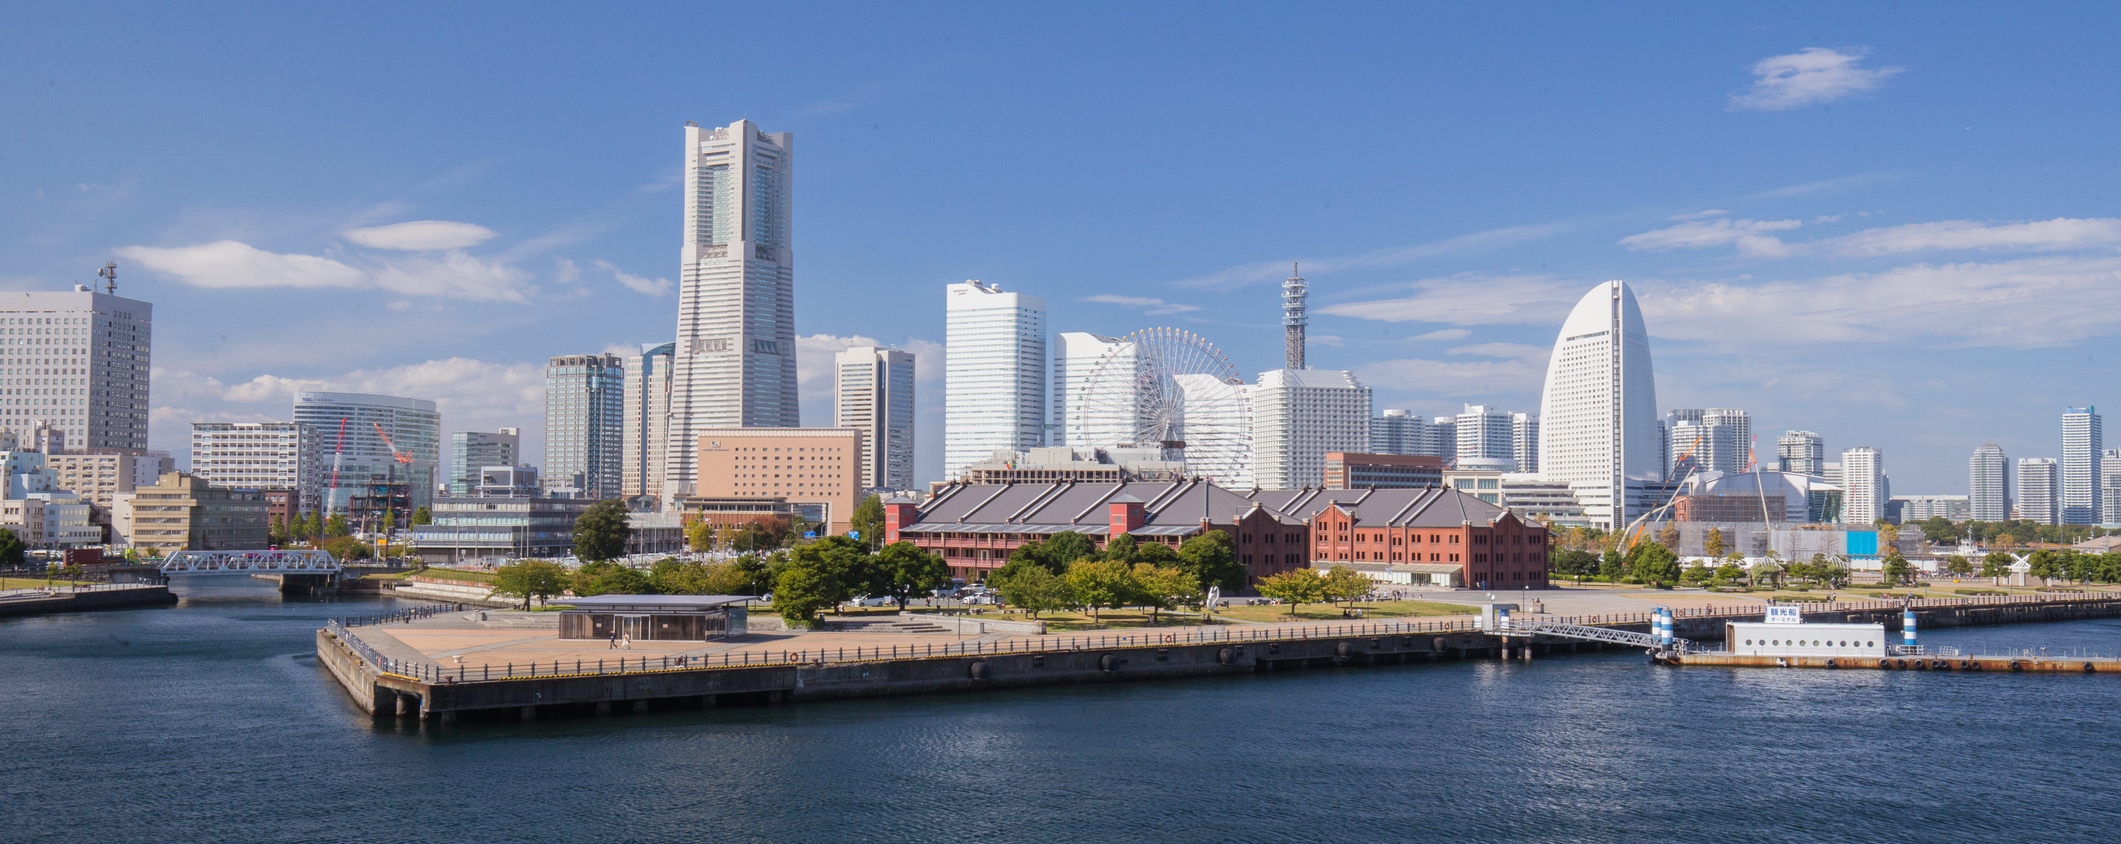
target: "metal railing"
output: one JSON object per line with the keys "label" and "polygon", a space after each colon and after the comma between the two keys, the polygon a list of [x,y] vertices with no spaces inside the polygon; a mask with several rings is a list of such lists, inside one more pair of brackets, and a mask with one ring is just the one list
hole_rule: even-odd
{"label": "metal railing", "polygon": [[89,592],[99,592],[162,588],[161,584],[133,583],[91,583],[78,585],[70,584],[57,584],[0,591],[0,599],[40,597],[44,597]]}
{"label": "metal railing", "polygon": [[435,604],[411,608],[390,613],[367,616],[334,619],[326,626],[336,625],[341,628],[345,628],[380,624],[410,622],[452,612],[464,611],[463,604]]}

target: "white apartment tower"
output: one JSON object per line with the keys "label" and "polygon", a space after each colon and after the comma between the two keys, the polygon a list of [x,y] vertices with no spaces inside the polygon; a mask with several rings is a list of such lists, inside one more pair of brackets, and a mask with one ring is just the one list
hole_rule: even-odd
{"label": "white apartment tower", "polygon": [[2093,406],[2067,408],[2061,417],[2062,446],[2060,463],[2059,524],[2090,525],[2100,523],[2102,516],[2103,474],[2101,470],[2103,451],[2102,419]]}
{"label": "white apartment tower", "polygon": [[1317,487],[1323,485],[1326,453],[1359,451],[1368,447],[1372,395],[1349,371],[1280,369],[1262,373],[1255,385],[1246,390],[1255,483],[1262,489],[1291,489]]}
{"label": "white apartment tower", "polygon": [[290,422],[234,423],[222,422],[194,422],[191,433],[191,465],[193,475],[215,487],[230,489],[297,490],[299,507],[305,512],[315,509],[321,496],[321,435],[311,426]]}
{"label": "white apartment tower", "polygon": [[1884,516],[1887,494],[1882,452],[1872,447],[1860,446],[1843,451],[1840,465],[1842,478],[1840,484],[1844,490],[1843,521],[1849,524],[1870,525]]}
{"label": "white apartment tower", "polygon": [[2121,524],[2121,449],[2105,449],[2102,453],[2100,468],[2102,479],[2101,501],[2102,511],[2101,524]]}
{"label": "white apartment tower", "polygon": [[1519,472],[1533,473],[1538,471],[1539,432],[1539,420],[1536,414],[1519,412],[1512,414],[1512,455]]}
{"label": "white apartment tower", "polygon": [[1591,523],[1611,529],[1623,528],[1640,504],[1631,504],[1645,484],[1662,480],[1655,386],[1647,333],[1637,301],[1624,282],[1615,280],[1596,286],[1575,305],[1558,334],[1542,393],[1539,472],[1547,480],[1569,483]]}
{"label": "white apartment tower", "polygon": [[625,374],[621,469],[622,473],[621,494],[628,498],[664,498],[666,493],[663,467],[667,458],[674,343],[643,344],[639,354],[627,355],[624,360]]}
{"label": "white apartment tower", "polygon": [[915,435],[915,355],[909,352],[857,345],[835,355],[835,427],[862,429],[858,462],[863,490],[907,490],[913,488]]}
{"label": "white apartment tower", "polygon": [[1431,439],[1428,425],[1422,416],[1412,414],[1406,409],[1387,409],[1371,420],[1370,452],[1380,454],[1407,455],[1419,455],[1430,454]]}
{"label": "white apartment tower", "polygon": [[2053,458],[2021,458],[2017,465],[2017,518],[2050,525],[2058,523],[2058,496],[2061,478],[2059,461]]}
{"label": "white apartment tower", "polygon": [[679,302],[664,479],[676,491],[689,491],[694,483],[697,432],[710,428],[799,426],[791,232],[792,180],[792,134],[763,134],[750,122],[741,120],[724,128],[685,127],[684,222]]}
{"label": "white apartment tower", "polygon": [[1046,305],[1043,299],[973,280],[946,287],[946,337],[945,476],[957,479],[964,467],[992,456],[996,451],[1021,451],[1042,445],[1047,417],[1045,384],[1047,361]]}
{"label": "white apartment tower", "polygon": [[1969,462],[1969,518],[1976,521],[1999,522],[2011,518],[2011,485],[2010,466],[2005,452],[1995,443],[1985,443],[1974,450]]}
{"label": "white apartment tower", "polygon": [[624,495],[622,458],[625,368],[623,360],[612,354],[558,356],[550,359],[546,375],[544,463],[539,476],[546,490],[571,490],[589,499],[615,498]]}
{"label": "white apartment tower", "polygon": [[[1138,372],[1140,357],[1135,343],[1084,332],[1062,332],[1054,335],[1051,393],[1051,445],[1078,447],[1111,447],[1132,443],[1141,425],[1132,377],[1110,377]],[[1106,375],[1093,385],[1090,377],[1102,368]]]}
{"label": "white apartment tower", "polygon": [[72,292],[13,291],[0,293],[0,389],[6,390],[0,410],[0,426],[25,433],[42,421],[62,431],[69,450],[147,448],[152,305],[76,284]]}
{"label": "white apartment tower", "polygon": [[1510,460],[1514,458],[1514,421],[1511,413],[1485,405],[1465,405],[1462,412],[1456,416],[1456,457],[1462,461],[1469,459]]}
{"label": "white apartment tower", "polygon": [[1824,438],[1812,431],[1788,431],[1777,440],[1778,463],[1780,471],[1820,477],[1824,471]]}

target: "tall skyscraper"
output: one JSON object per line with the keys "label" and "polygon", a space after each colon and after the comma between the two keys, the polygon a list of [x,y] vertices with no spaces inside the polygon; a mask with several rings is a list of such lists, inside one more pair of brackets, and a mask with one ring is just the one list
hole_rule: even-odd
{"label": "tall skyscraper", "polygon": [[320,436],[314,428],[294,422],[196,422],[192,424],[191,460],[192,474],[215,487],[226,489],[291,490],[298,492],[297,504],[305,510],[314,507],[319,496]]}
{"label": "tall skyscraper", "polygon": [[1513,417],[1511,413],[1485,405],[1465,405],[1463,410],[1456,418],[1456,456],[1463,466],[1467,459],[1497,460],[1513,460],[1515,452]]}
{"label": "tall skyscraper", "polygon": [[1280,369],[1262,373],[1248,394],[1255,482],[1263,489],[1286,489],[1315,487],[1324,483],[1326,453],[1358,451],[1368,446],[1372,394],[1348,371]]}
{"label": "tall skyscraper", "polygon": [[915,435],[915,356],[909,352],[857,345],[836,355],[835,427],[862,429],[858,462],[862,490],[905,490],[913,488]]}
{"label": "tall skyscraper", "polygon": [[967,465],[986,459],[999,450],[1019,451],[1042,446],[1047,413],[1045,377],[1047,361],[1046,305],[1043,299],[970,279],[946,288],[946,340],[945,475],[956,479]]}
{"label": "tall skyscraper", "polygon": [[482,481],[481,470],[489,466],[517,466],[522,462],[519,428],[507,427],[494,432],[460,431],[450,433],[447,492],[452,496],[469,496],[475,494]]}
{"label": "tall skyscraper", "polygon": [[1540,474],[1548,480],[1568,483],[1583,505],[1587,520],[1610,529],[1623,527],[1639,507],[1629,489],[1662,480],[1665,468],[1660,465],[1654,376],[1646,330],[1637,301],[1624,282],[1615,280],[1596,286],[1577,303],[1563,324],[1548,364],[1541,405]]}
{"label": "tall skyscraper", "polygon": [[1715,455],[1713,468],[1729,473],[1740,473],[1756,468],[1752,452],[1752,434],[1749,415],[1744,409],[1724,408],[1708,408],[1703,411],[1702,424],[1728,429],[1730,447]]}
{"label": "tall skyscraper", "polygon": [[1870,525],[1885,515],[1888,497],[1882,452],[1872,447],[1860,446],[1843,451],[1840,464],[1844,493],[1843,520],[1847,524]]}
{"label": "tall skyscraper", "polygon": [[[1054,335],[1050,445],[1081,447],[1109,447],[1131,441],[1139,425],[1131,382],[1105,378],[1099,384],[1100,394],[1091,395],[1091,377],[1101,367],[1128,371],[1139,365],[1135,344],[1086,332],[1062,332]],[[1123,392],[1108,395],[1115,389]]]}
{"label": "tall skyscraper", "polygon": [[1369,453],[1403,455],[1429,455],[1430,437],[1427,424],[1422,416],[1411,414],[1406,409],[1387,409],[1371,420]]}
{"label": "tall skyscraper", "polygon": [[11,397],[0,409],[0,425],[24,434],[43,421],[63,432],[68,450],[147,448],[152,304],[77,285],[67,292],[15,291],[0,293],[0,381]]}
{"label": "tall skyscraper", "polygon": [[2018,461],[2017,506],[2017,518],[2050,525],[2058,523],[2058,496],[2061,479],[2059,462],[2053,458],[2022,458]]}
{"label": "tall skyscraper", "polygon": [[546,375],[544,464],[539,475],[546,490],[576,490],[583,498],[602,499],[624,495],[622,451],[625,410],[625,363],[618,355],[599,354],[551,357]]}
{"label": "tall skyscraper", "polygon": [[664,467],[668,452],[674,343],[643,344],[641,353],[625,357],[625,404],[621,442],[622,454],[622,495],[627,498],[660,499],[666,495]]}
{"label": "tall skyscraper", "polygon": [[2102,479],[2101,505],[2102,509],[2101,523],[2109,525],[2121,524],[2121,449],[2105,449],[2102,453],[2100,468]]}
{"label": "tall skyscraper", "polygon": [[322,511],[329,513],[347,513],[355,498],[382,500],[404,495],[413,509],[431,504],[440,463],[440,418],[433,401],[381,395],[298,390],[293,399],[293,421],[310,426],[319,433]]}
{"label": "tall skyscraper", "polygon": [[1985,443],[1974,450],[1969,462],[1969,496],[1970,520],[1996,522],[2008,520],[2011,516],[2011,482],[2009,462],[2004,451],[1995,443]]}
{"label": "tall skyscraper", "polygon": [[1417,454],[1438,456],[1443,458],[1447,466],[1455,462],[1457,450],[1456,416],[1439,416],[1432,419],[1428,427],[1428,436],[1426,441],[1425,450],[1416,452]]}
{"label": "tall skyscraper", "polygon": [[2103,476],[2101,465],[2104,450],[2101,418],[2094,406],[2067,408],[2061,418],[2062,445],[2060,465],[2059,518],[2062,524],[2085,525],[2098,524],[2102,519]]}
{"label": "tall skyscraper", "polygon": [[1750,454],[1751,432],[1749,415],[1745,410],[1725,408],[1688,408],[1669,410],[1665,415],[1667,477],[1675,480],[1684,477],[1688,468],[1729,473],[1745,472],[1753,465]]}
{"label": "tall skyscraper", "polygon": [[[684,234],[665,479],[677,491],[689,490],[694,481],[698,432],[710,428],[799,426],[791,232],[792,180],[792,134],[764,134],[747,120],[719,128],[685,127]],[[544,466],[548,480],[558,472]]]}
{"label": "tall skyscraper", "polygon": [[1824,470],[1824,441],[1819,434],[1809,431],[1788,431],[1777,440],[1779,471],[1815,476],[1821,475]]}
{"label": "tall skyscraper", "polygon": [[1512,414],[1512,454],[1519,472],[1538,472],[1539,420],[1536,414],[1520,412]]}

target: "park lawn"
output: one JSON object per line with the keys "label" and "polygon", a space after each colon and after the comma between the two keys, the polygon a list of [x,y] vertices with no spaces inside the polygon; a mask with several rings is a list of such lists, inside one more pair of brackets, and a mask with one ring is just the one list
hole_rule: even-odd
{"label": "park lawn", "polygon": [[383,574],[369,574],[368,578],[401,580],[413,577],[420,577],[488,584],[493,583],[496,579],[495,573],[439,568],[426,568],[403,573]]}
{"label": "park lawn", "polygon": [[0,577],[0,589],[15,589],[42,588],[55,585],[60,586],[69,585],[69,581],[63,577],[51,580],[40,578]]}
{"label": "park lawn", "polygon": [[[1287,605],[1234,606],[1217,612],[1218,617],[1257,622],[1274,622],[1298,620],[1342,621],[1350,619],[1339,604],[1304,604],[1297,608],[1297,615],[1292,619]],[[1383,601],[1357,603],[1355,607],[1364,610],[1364,620],[1410,617],[1468,615],[1478,613],[1477,608],[1466,605],[1428,601]]]}

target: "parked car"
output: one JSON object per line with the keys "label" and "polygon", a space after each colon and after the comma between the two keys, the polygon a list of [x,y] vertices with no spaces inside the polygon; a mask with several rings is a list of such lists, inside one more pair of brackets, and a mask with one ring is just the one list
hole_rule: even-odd
{"label": "parked car", "polygon": [[888,596],[861,596],[854,599],[850,602],[859,607],[875,607],[896,606],[896,600]]}
{"label": "parked car", "polygon": [[999,604],[999,600],[997,596],[990,592],[986,592],[968,596],[962,600],[964,603],[970,605],[995,605]]}

